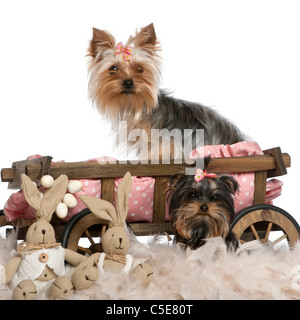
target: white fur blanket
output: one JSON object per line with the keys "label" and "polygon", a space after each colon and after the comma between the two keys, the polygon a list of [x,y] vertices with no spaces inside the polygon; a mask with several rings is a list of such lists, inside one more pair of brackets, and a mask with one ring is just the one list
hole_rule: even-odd
{"label": "white fur blanket", "polygon": [[[132,274],[122,275],[105,273],[100,275],[94,286],[88,290],[76,291],[72,298],[76,300],[111,299],[207,299],[300,299],[300,243],[291,251],[286,247],[275,248],[271,246],[263,246],[256,242],[251,243],[251,248],[244,245],[236,252],[227,251],[221,238],[210,239],[204,246],[194,251],[185,252],[177,246],[168,243],[162,244],[156,237],[146,246],[137,241],[135,237],[131,236],[131,248],[130,253],[134,257],[142,260],[150,257],[153,267],[153,280],[148,288],[143,288]],[[11,256],[16,239],[12,236],[7,239],[0,239],[0,265],[8,261]],[[7,286],[3,286],[0,290],[0,299],[11,299],[11,289]],[[71,277],[73,267],[67,267],[67,276]],[[37,299],[47,299],[45,293],[40,293]]]}

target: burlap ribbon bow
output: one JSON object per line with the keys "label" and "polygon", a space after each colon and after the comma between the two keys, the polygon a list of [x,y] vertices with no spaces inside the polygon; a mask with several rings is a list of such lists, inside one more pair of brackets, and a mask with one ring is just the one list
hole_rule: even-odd
{"label": "burlap ribbon bow", "polygon": [[126,256],[122,255],[114,254],[106,254],[105,256],[105,260],[110,260],[126,265]]}
{"label": "burlap ribbon bow", "polygon": [[48,249],[56,247],[61,246],[61,243],[57,243],[54,239],[52,242],[43,244],[36,245],[28,243],[25,241],[22,242],[17,245],[17,252],[20,254],[25,255],[30,254],[39,250],[44,249]]}

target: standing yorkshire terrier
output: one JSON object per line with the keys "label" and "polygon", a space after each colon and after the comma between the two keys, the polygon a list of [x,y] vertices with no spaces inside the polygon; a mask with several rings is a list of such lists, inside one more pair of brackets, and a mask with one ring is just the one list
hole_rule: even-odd
{"label": "standing yorkshire terrier", "polygon": [[[158,86],[161,74],[160,73],[161,62],[158,54],[161,49],[157,40],[153,23],[140,30],[135,37],[131,36],[126,44],[116,43],[111,33],[93,28],[93,36],[88,49],[88,56],[90,56],[89,70],[90,74],[89,85],[89,94],[91,99],[101,113],[111,120],[113,131],[118,134],[119,126],[119,121],[127,121],[127,127],[129,131],[133,129],[145,129],[147,143],[151,142],[151,129],[166,129],[175,135],[175,128],[179,132],[182,140],[184,129],[192,129],[192,149],[197,146],[195,135],[196,129],[204,129],[204,141],[202,145],[232,144],[244,140],[243,135],[235,126],[213,110],[200,104],[176,99],[159,90]],[[185,141],[179,141],[182,145]]]}
{"label": "standing yorkshire terrier", "polygon": [[[234,235],[230,230],[230,225],[234,215],[234,207],[233,198],[239,185],[233,177],[226,175],[218,176],[212,173],[198,169],[195,176],[187,175],[175,175],[171,181],[170,186],[169,211],[172,217],[173,225],[175,228],[175,233],[174,242],[183,243],[192,249],[196,249],[206,243],[205,239],[213,237],[221,236],[227,244],[234,248],[238,248],[238,241]],[[204,158],[206,169],[210,158]]]}

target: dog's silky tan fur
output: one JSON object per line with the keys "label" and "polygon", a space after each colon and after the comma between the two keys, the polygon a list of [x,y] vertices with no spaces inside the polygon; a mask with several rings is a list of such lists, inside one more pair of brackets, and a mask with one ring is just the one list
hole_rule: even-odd
{"label": "dog's silky tan fur", "polygon": [[[174,98],[159,88],[159,82],[161,78],[161,60],[159,55],[160,46],[152,23],[138,31],[135,36],[131,36],[126,44],[132,46],[131,60],[126,60],[122,54],[116,54],[116,42],[114,38],[109,32],[93,28],[93,37],[88,48],[89,64],[89,97],[102,115],[109,119],[114,133],[118,133],[120,121],[126,121],[129,132],[134,129],[144,129],[147,134],[146,138],[140,137],[146,143],[151,144],[151,129],[165,129],[170,132],[174,129],[178,129],[177,136],[173,137],[175,143],[183,144],[184,129],[192,129],[192,136],[184,138],[193,140],[193,148],[205,145],[231,144],[244,140],[244,136],[237,127],[215,111],[200,104]],[[204,141],[200,141],[197,146],[195,139],[195,133],[197,129],[204,129]],[[175,147],[171,152],[171,157],[181,156],[174,153]],[[140,158],[145,157],[141,153]]]}

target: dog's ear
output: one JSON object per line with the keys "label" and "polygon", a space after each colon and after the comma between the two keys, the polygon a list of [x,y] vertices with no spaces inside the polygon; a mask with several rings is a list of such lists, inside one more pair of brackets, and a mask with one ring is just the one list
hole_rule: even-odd
{"label": "dog's ear", "polygon": [[211,160],[211,155],[204,157],[204,166],[203,170],[208,170],[208,167]]}
{"label": "dog's ear", "polygon": [[222,175],[218,177],[218,180],[222,182],[229,188],[231,193],[234,195],[238,189],[239,186],[237,181],[231,176],[227,175]]}
{"label": "dog's ear", "polygon": [[169,180],[169,185],[166,191],[173,190],[175,190],[177,187],[179,182],[182,178],[184,174],[184,173],[179,172],[181,173],[174,174]]}
{"label": "dog's ear", "polygon": [[114,50],[115,48],[115,40],[113,36],[111,34],[104,30],[96,29],[98,28],[93,28],[93,37],[91,41],[90,40],[90,45],[88,49],[88,56],[90,56],[94,59],[97,58],[101,58],[101,56],[105,51],[110,50]]}
{"label": "dog's ear", "polygon": [[137,33],[135,39],[134,37],[134,41],[135,47],[139,47],[143,49],[156,50],[157,48],[157,44],[158,44],[156,35],[153,23],[152,23],[147,26],[141,29],[140,32]]}

